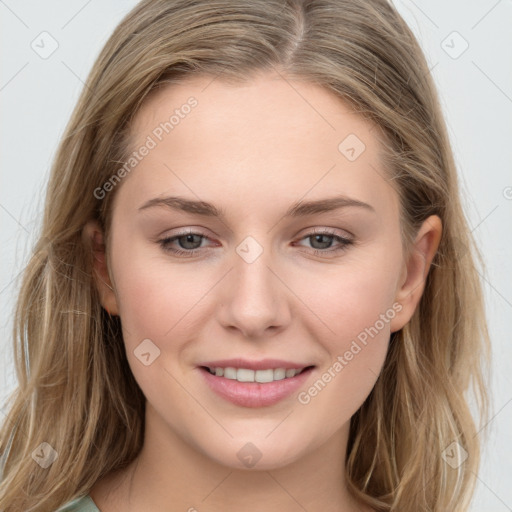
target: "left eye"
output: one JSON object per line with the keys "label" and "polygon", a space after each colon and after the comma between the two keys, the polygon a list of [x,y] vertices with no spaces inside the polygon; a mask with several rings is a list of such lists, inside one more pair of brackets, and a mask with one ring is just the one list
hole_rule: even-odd
{"label": "left eye", "polygon": [[[207,239],[206,235],[190,231],[176,235],[172,237],[166,237],[158,242],[164,251],[172,253],[176,255],[188,257],[196,255],[200,250],[202,239]],[[315,255],[323,255],[342,252],[350,245],[353,244],[353,240],[336,234],[330,231],[323,230],[310,233],[300,239],[300,241],[308,239],[314,244],[319,244],[319,248],[312,247]],[[333,241],[338,242],[339,246],[333,249],[331,248]],[[177,241],[182,248],[172,247],[172,244]]]}
{"label": "left eye", "polygon": [[[315,244],[319,244],[319,248],[313,247],[315,255],[337,254],[345,250],[349,246],[353,244],[353,240],[336,234],[330,231],[321,230],[315,231],[308,234],[300,240],[308,239]],[[333,241],[338,241],[339,247],[331,248]]]}

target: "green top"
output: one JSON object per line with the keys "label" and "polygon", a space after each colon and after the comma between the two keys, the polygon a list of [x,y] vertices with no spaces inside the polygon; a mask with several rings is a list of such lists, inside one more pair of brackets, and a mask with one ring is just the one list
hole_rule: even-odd
{"label": "green top", "polygon": [[91,497],[87,494],[69,502],[55,512],[100,512]]}

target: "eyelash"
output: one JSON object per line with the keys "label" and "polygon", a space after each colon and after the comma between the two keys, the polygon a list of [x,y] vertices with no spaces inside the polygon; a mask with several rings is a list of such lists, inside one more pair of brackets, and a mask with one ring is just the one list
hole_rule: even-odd
{"label": "eyelash", "polygon": [[[319,235],[323,235],[331,237],[342,245],[336,249],[327,249],[325,250],[313,249],[313,254],[317,256],[325,256],[325,254],[338,254],[346,250],[351,245],[355,242],[351,239],[340,236],[326,229],[316,230],[306,235],[299,240],[302,240]],[[158,241],[159,244],[165,252],[171,253],[177,256],[192,257],[202,250],[198,249],[187,250],[170,248],[169,245],[174,241],[180,238],[190,235],[196,235],[204,238],[208,238],[205,234],[191,231],[187,231],[171,237],[168,237]]]}

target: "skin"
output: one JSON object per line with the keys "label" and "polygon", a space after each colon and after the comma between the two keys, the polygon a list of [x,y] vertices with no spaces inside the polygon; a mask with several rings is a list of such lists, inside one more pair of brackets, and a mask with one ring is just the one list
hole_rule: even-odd
{"label": "skin", "polygon": [[[89,492],[101,511],[216,511],[242,509],[246,511],[370,511],[353,498],[344,484],[346,450],[350,419],[371,391],[384,363],[391,333],[400,329],[411,319],[423,292],[426,276],[440,240],[442,227],[438,216],[429,217],[418,231],[411,256],[406,259],[401,247],[398,194],[385,177],[379,155],[380,140],[376,129],[325,89],[276,74],[260,74],[244,85],[228,84],[201,76],[150,95],[132,124],[137,149],[168,115],[194,95],[199,104],[116,187],[110,241],[106,249],[100,226],[92,220],[83,229],[95,255],[95,276],[103,307],[122,318],[124,341],[131,369],[147,400],[145,443],[140,456],[126,469],[101,478]],[[239,357],[255,360],[274,358],[316,365],[301,391],[308,390],[365,329],[372,325],[395,304],[402,308],[307,405],[299,402],[296,393],[272,406],[251,409],[226,402],[208,389],[197,366],[209,360]],[[341,194],[369,203],[375,211],[352,206],[299,218],[283,217],[288,207],[296,201],[326,198]],[[169,195],[209,201],[225,211],[225,220],[158,207],[137,211],[147,200]],[[189,229],[205,236],[175,240],[170,246],[184,251],[200,247],[194,257],[177,256],[165,251],[157,241]],[[367,146],[357,159],[350,162],[337,147],[352,132]],[[148,337],[160,349],[160,356],[146,367],[133,352]],[[264,249],[261,255],[249,264],[235,250],[248,235]],[[263,456],[253,468],[246,468],[236,455],[247,442],[252,442]],[[327,252],[341,246],[332,236],[315,241],[312,231],[324,228],[355,241],[337,253]]]}

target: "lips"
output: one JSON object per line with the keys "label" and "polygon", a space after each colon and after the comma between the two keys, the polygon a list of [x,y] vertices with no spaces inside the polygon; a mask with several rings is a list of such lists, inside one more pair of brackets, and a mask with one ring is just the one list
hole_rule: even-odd
{"label": "lips", "polygon": [[[288,361],[267,359],[259,361],[250,361],[242,359],[208,361],[198,367],[203,378],[211,390],[224,399],[236,405],[244,407],[263,407],[273,405],[294,393],[309,378],[315,367],[311,365]],[[274,379],[268,378],[272,371]],[[212,369],[217,371],[212,373]]]}

